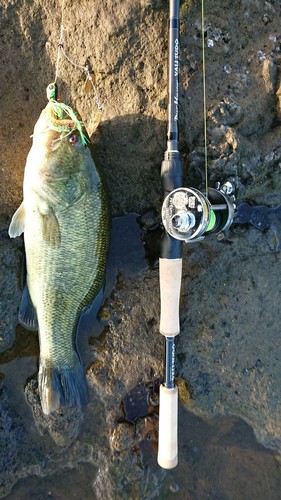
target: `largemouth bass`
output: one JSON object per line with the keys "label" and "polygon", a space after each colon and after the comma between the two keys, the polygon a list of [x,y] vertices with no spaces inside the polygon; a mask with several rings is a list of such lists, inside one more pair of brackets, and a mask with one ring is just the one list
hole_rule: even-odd
{"label": "largemouth bass", "polygon": [[40,345],[40,361],[38,377],[38,386],[43,412],[48,414],[62,405],[74,406],[85,404],[88,398],[86,381],[82,364],[76,348],[76,333],[79,319],[88,306],[102,294],[104,283],[110,233],[110,213],[107,195],[102,173],[96,166],[92,156],[91,145],[82,126],[72,109],[61,103],[50,102],[42,112],[34,128],[33,143],[26,162],[23,190],[23,202],[13,216],[9,230],[10,237],[15,237],[24,232],[27,273],[27,282],[22,297],[19,313],[19,321],[29,329],[38,329]]}

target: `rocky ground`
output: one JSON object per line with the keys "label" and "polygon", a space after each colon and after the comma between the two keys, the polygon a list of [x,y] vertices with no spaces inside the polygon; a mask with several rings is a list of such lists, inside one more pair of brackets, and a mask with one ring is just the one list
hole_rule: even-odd
{"label": "rocky ground", "polygon": [[[223,239],[210,238],[195,246],[185,248],[181,304],[181,333],[177,342],[177,370],[181,390],[179,467],[168,474],[156,466],[157,424],[157,385],[162,374],[163,347],[158,333],[159,301],[157,245],[160,230],[148,231],[129,212],[142,214],[152,207],[158,215],[161,207],[160,167],[165,149],[167,91],[167,34],[168,2],[161,0],[132,2],[128,0],[65,1],[63,20],[65,53],[77,64],[91,66],[98,94],[85,92],[86,73],[74,67],[62,57],[59,62],[58,85],[62,100],[76,108],[83,118],[107,177],[112,205],[115,222],[108,274],[107,297],[100,319],[80,342],[91,393],[90,405],[82,412],[61,412],[47,419],[43,417],[37,395],[36,377],[38,350],[37,336],[17,326],[17,310],[21,292],[22,242],[8,240],[7,229],[10,218],[21,201],[23,173],[33,127],[46,101],[45,87],[54,80],[61,19],[61,3],[49,0],[0,0],[0,102],[1,110],[0,133],[0,253],[2,289],[0,303],[1,386],[0,415],[0,495],[13,499],[36,498],[116,498],[173,498],[199,499],[280,498],[281,408],[280,371],[280,218],[278,210],[271,218],[269,228],[262,232],[249,225],[234,225]],[[241,0],[237,2],[211,0],[205,4],[206,80],[208,120],[209,185],[230,180],[235,187],[238,204],[244,200],[273,207],[281,205],[280,81],[280,1]],[[204,189],[201,2],[190,0],[181,3],[180,148],[184,163],[186,184]],[[136,421],[129,423],[125,396],[137,387],[131,399],[139,402]],[[96,105],[96,98],[102,103],[104,111],[100,117]]]}

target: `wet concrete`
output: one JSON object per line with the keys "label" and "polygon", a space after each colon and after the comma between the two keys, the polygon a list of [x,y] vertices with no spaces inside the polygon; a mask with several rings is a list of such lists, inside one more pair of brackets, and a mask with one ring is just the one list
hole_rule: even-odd
{"label": "wet concrete", "polygon": [[[125,498],[174,498],[199,499],[208,497],[221,499],[280,498],[281,477],[278,450],[279,415],[264,405],[270,377],[274,383],[274,369],[268,372],[267,353],[255,342],[246,352],[241,352],[238,333],[246,318],[231,320],[236,310],[253,318],[250,308],[242,305],[249,291],[246,283],[240,282],[241,303],[237,305],[235,276],[229,275],[229,269],[239,269],[235,264],[228,266],[228,288],[232,280],[229,306],[224,293],[221,307],[226,308],[228,320],[221,326],[221,318],[214,306],[225,290],[225,281],[223,253],[235,255],[233,247],[241,246],[239,227],[235,228],[225,243],[214,241],[186,250],[182,305],[182,331],[177,341],[177,366],[180,389],[179,420],[179,466],[173,471],[162,471],[157,464],[158,397],[157,388],[162,376],[163,346],[155,319],[159,311],[159,300],[155,292],[158,286],[158,269],[145,260],[144,233],[137,223],[135,214],[114,220],[113,238],[109,263],[107,296],[98,321],[90,331],[80,333],[80,346],[90,388],[90,403],[83,411],[65,408],[48,417],[43,415],[38,397],[36,376],[38,352],[37,334],[17,327],[14,345],[0,355],[1,371],[4,377],[1,382],[1,497],[13,499],[36,498],[115,498],[118,494]],[[215,286],[213,273],[208,279],[206,255],[210,266],[217,270]],[[251,397],[252,388],[260,392],[260,407],[256,408],[257,398]],[[260,440],[277,451],[267,449],[257,442],[253,429]],[[197,332],[194,320],[193,299],[197,308]],[[276,254],[268,249],[267,256],[276,259]],[[156,248],[159,234],[156,227],[154,236]],[[243,239],[248,239],[247,232],[242,229]],[[248,424],[235,414],[243,415]],[[244,361],[244,372],[238,364]],[[244,255],[244,263],[251,260]],[[130,252],[125,254],[123,244]],[[186,300],[189,305],[187,316]],[[225,361],[231,356],[231,363]]]}

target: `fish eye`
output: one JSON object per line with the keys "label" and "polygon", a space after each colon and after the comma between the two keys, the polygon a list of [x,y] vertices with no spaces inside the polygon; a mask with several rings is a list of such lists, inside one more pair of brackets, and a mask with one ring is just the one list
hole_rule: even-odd
{"label": "fish eye", "polygon": [[72,134],[71,134],[68,140],[69,144],[74,145],[78,142],[78,135],[74,133]]}

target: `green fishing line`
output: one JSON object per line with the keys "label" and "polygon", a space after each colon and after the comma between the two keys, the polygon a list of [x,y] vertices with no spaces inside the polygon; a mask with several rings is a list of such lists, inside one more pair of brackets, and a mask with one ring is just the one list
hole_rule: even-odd
{"label": "green fishing line", "polygon": [[210,219],[209,224],[205,232],[208,232],[214,229],[216,222],[216,216],[214,211],[212,210],[210,210]]}

